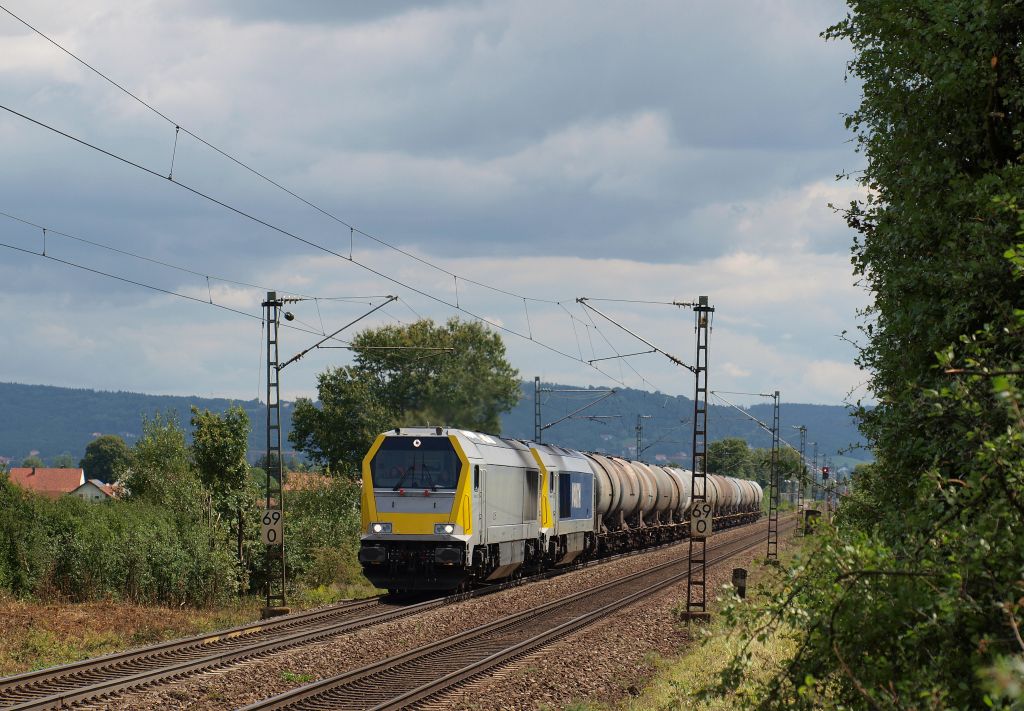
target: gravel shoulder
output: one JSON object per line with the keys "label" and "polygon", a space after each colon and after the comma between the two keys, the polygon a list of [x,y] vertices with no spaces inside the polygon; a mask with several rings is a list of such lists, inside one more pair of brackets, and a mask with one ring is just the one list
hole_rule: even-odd
{"label": "gravel shoulder", "polygon": [[[408,618],[341,635],[318,643],[277,653],[220,671],[208,672],[150,690],[126,694],[90,707],[108,709],[231,709],[264,699],[317,679],[358,668],[535,606],[540,601],[548,601],[686,554],[685,543],[585,568],[547,580],[452,604]],[[537,684],[529,684],[526,688],[542,690],[537,699],[502,697],[507,699],[493,708],[537,708],[547,703],[589,695],[588,685],[580,679],[592,678],[611,657],[590,652],[613,640],[594,637],[614,625],[607,622],[595,628],[589,628],[560,644],[585,644],[587,660],[599,665],[586,673],[577,662],[571,676],[563,666],[558,678],[537,673]],[[675,630],[666,635],[666,627],[653,616],[655,609],[670,608],[680,594],[675,590],[658,595],[660,601],[646,604],[638,619],[634,606],[616,616],[628,616],[633,622],[617,634],[629,636],[629,647],[656,652],[663,649],[667,636],[671,650],[683,642]],[[486,698],[474,692],[455,702],[450,708],[492,708],[479,702]],[[716,535],[716,542],[724,542],[749,531],[748,527]],[[529,669],[530,659],[502,672],[501,678],[512,678],[518,670]],[[557,680],[562,685],[557,693],[546,688]],[[714,573],[709,573],[709,583],[718,586]],[[616,681],[605,692],[613,694]]]}

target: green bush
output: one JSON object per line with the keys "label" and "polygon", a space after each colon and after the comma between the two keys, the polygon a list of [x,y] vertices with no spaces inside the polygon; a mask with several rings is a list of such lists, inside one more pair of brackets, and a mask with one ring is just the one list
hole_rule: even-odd
{"label": "green bush", "polygon": [[100,504],[87,503],[72,496],[52,501],[24,491],[4,479],[0,481],[0,587],[17,596],[33,596],[80,601],[109,598],[145,603],[207,605],[227,600],[239,591],[240,576],[229,546],[217,543],[226,539],[226,532],[216,521],[212,529],[188,518],[178,518],[175,512],[141,501],[113,501]]}
{"label": "green bush", "polygon": [[360,488],[349,480],[333,479],[330,484],[307,491],[294,492],[287,498],[286,535],[290,576],[299,585],[313,587],[334,584],[341,586],[364,582],[356,556],[358,545]]}

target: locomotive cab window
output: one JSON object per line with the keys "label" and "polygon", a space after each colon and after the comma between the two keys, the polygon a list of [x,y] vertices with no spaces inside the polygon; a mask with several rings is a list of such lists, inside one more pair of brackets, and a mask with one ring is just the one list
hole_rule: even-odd
{"label": "locomotive cab window", "polygon": [[371,473],[374,488],[398,490],[406,488],[412,489],[453,490],[457,488],[461,467],[461,462],[449,439],[442,437],[387,437],[371,461]]}
{"label": "locomotive cab window", "polygon": [[475,490],[479,490],[480,486],[480,469],[479,465],[474,465],[474,475],[473,484]]}

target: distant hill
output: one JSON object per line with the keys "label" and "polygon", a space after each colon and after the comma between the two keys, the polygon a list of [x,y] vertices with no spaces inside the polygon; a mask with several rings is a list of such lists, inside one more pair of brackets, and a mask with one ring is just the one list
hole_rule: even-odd
{"label": "distant hill", "polygon": [[[233,403],[243,406],[254,425],[249,444],[253,460],[265,451],[265,406],[257,400],[240,401],[192,396],[165,396],[0,382],[0,456],[19,462],[35,450],[48,463],[61,453],[70,453],[77,464],[88,442],[100,434],[119,434],[131,445],[141,434],[141,418],[159,412],[174,412],[187,431],[190,405],[221,412]],[[569,419],[544,431],[544,440],[574,448],[618,454],[632,454],[636,442],[635,428],[637,414],[652,416],[644,421],[644,458],[688,462],[692,435],[692,399],[630,389],[624,389],[580,415],[619,416],[603,420]],[[847,408],[838,406],[783,404],[781,410],[783,436],[795,445],[798,440],[792,425],[801,424],[808,426],[808,441],[817,441],[821,452],[834,452],[862,441]],[[709,412],[709,440],[735,436],[745,438],[753,447],[770,447],[770,436],[736,411],[723,406],[712,406]],[[503,435],[530,440],[534,430],[533,382],[522,385],[523,396],[515,408],[502,419]],[[543,393],[542,416],[544,424],[557,420],[599,396],[593,388],[564,393]],[[771,405],[750,407],[749,414],[770,423]],[[283,402],[282,413],[286,433],[290,426],[292,402]],[[859,461],[872,459],[866,450],[855,450],[849,456]],[[568,386],[544,384],[545,389],[566,390]]]}
{"label": "distant hill", "polygon": [[[254,426],[249,442],[250,451],[261,455],[266,450],[265,419],[265,406],[257,400],[240,401],[192,396],[166,396],[124,392],[115,392],[8,383],[0,383],[0,456],[19,462],[35,450],[47,463],[62,453],[70,453],[76,463],[83,456],[86,445],[98,434],[118,434],[131,446],[141,434],[142,417],[170,411],[176,414],[181,425],[189,431],[190,406],[221,412],[233,404],[242,405]],[[290,427],[292,402],[282,403],[283,426]]]}
{"label": "distant hill", "polygon": [[[621,389],[617,393],[583,412],[544,431],[542,440],[578,449],[631,456],[635,453],[637,415],[650,415],[643,422],[644,459],[652,461],[667,460],[689,464],[692,439],[693,400],[689,398],[632,389]],[[782,403],[780,409],[782,437],[797,447],[800,437],[794,425],[807,426],[808,457],[812,449],[810,443],[816,441],[820,452],[831,454],[859,446],[844,457],[834,457],[834,463],[838,466],[873,460],[871,453],[863,448],[864,443],[848,407],[838,406]],[[753,447],[771,447],[771,436],[745,415],[728,406],[711,404],[708,415],[709,442],[733,436],[743,438]],[[590,388],[566,393],[542,393],[542,424],[553,422],[601,396],[603,389]],[[502,419],[503,435],[532,440],[534,432],[534,384],[530,382],[522,385],[522,396],[516,407]],[[771,403],[749,407],[745,412],[770,426],[772,415]],[[544,383],[543,389],[564,390],[569,386]],[[612,416],[598,421],[580,419],[589,415]]]}

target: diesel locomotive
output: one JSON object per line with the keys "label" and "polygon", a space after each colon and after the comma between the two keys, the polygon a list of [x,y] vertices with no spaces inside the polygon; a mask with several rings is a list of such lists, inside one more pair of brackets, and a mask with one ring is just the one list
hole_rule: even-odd
{"label": "diesel locomotive", "polygon": [[[692,492],[690,471],[469,431],[437,427],[397,428],[378,436],[362,463],[361,544],[358,556],[366,576],[375,586],[393,591],[461,589],[686,537]],[[763,492],[757,482],[709,474],[706,497],[714,508],[715,526],[721,528],[758,520]]]}

